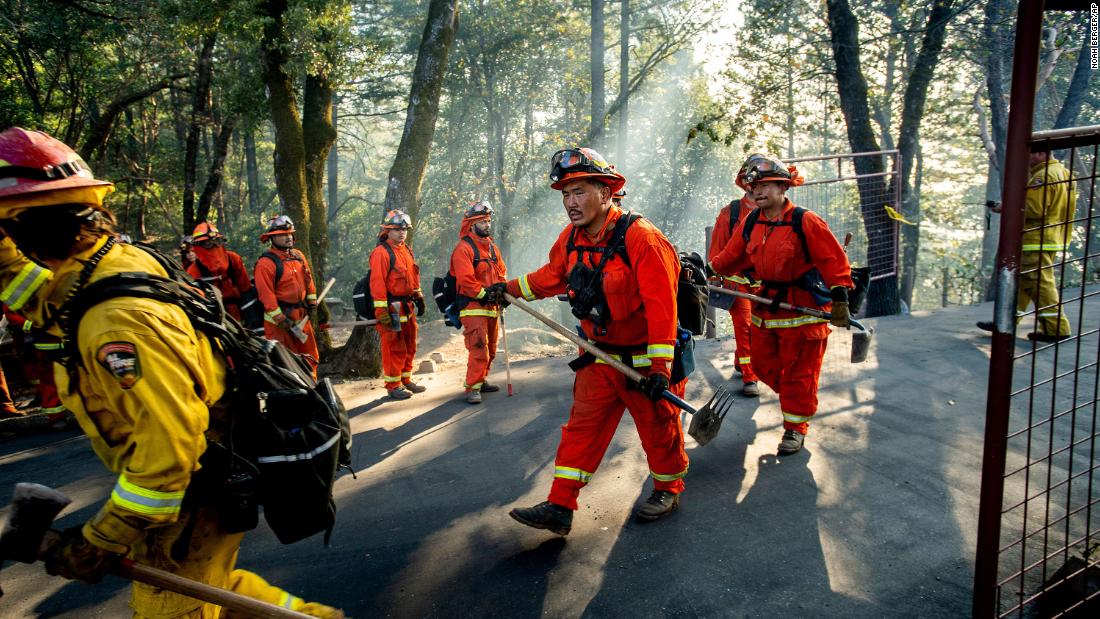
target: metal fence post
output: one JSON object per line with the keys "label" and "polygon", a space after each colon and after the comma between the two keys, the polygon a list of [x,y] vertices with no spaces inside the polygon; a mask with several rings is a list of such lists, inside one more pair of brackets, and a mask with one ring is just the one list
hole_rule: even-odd
{"label": "metal fence post", "polygon": [[[716,318],[717,314],[713,306],[708,305],[706,314],[707,322],[705,329],[705,339],[712,339],[716,337]],[[707,226],[705,229],[705,245],[706,257],[710,255],[711,242],[713,226]]]}

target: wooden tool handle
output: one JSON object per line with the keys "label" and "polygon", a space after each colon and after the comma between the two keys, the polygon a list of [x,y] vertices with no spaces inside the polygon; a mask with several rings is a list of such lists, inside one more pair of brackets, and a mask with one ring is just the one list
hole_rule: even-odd
{"label": "wooden tool handle", "polygon": [[508,302],[530,315],[590,353],[636,382],[642,381],[644,377],[638,372],[579,336],[575,332],[556,322],[544,316],[530,307],[523,301],[505,292],[504,297]]}
{"label": "wooden tool handle", "polygon": [[227,590],[151,567],[135,563],[127,558],[120,563],[115,573],[136,582],[140,582],[178,593],[254,617],[280,619],[301,619],[309,616],[304,614]]}

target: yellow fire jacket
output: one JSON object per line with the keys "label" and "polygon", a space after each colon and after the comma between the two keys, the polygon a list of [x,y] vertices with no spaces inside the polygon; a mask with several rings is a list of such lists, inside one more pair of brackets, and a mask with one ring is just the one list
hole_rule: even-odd
{"label": "yellow fire jacket", "polygon": [[[76,417],[98,457],[119,477],[105,506],[83,527],[86,538],[109,551],[126,553],[147,528],[176,521],[185,491],[206,447],[204,433],[209,423],[209,409],[223,394],[227,377],[224,362],[204,334],[195,331],[182,309],[175,305],[131,297],[116,297],[93,306],[81,320],[77,345],[78,359],[72,380],[63,367],[55,364],[55,375],[61,400]],[[0,299],[21,300],[21,312],[37,324],[47,324],[74,286],[85,261],[106,243],[105,235],[89,250],[67,261],[52,274],[24,257],[7,238],[0,241]],[[122,243],[108,250],[91,276],[89,283],[120,272],[145,272],[165,276],[166,272],[144,251]],[[56,324],[50,330],[59,335]]]}
{"label": "yellow fire jacket", "polygon": [[1025,215],[1022,251],[1063,251],[1067,249],[1072,238],[1072,221],[1074,217],[1076,196],[1074,187],[1069,170],[1056,159],[1051,158],[1032,167],[1029,171],[1028,189],[1025,200]]}

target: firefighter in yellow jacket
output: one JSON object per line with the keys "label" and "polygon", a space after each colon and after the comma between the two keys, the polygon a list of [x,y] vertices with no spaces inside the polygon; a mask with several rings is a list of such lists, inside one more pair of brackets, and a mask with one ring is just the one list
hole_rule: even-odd
{"label": "firefighter in yellow jacket", "polygon": [[[1072,239],[1072,222],[1074,218],[1076,196],[1070,171],[1046,151],[1030,153],[1030,165],[1025,204],[1021,260],[1017,302],[1017,316],[1022,316],[1031,304],[1036,304],[1037,330],[1027,334],[1030,340],[1042,342],[1055,342],[1070,337],[1071,327],[1061,305],[1058,285],[1055,279],[1056,262],[1059,254],[1067,250]],[[994,326],[992,322],[980,321],[977,327],[991,332]],[[994,212],[1000,212],[1000,205],[993,205]]]}
{"label": "firefighter in yellow jacket", "polygon": [[[321,604],[309,603],[269,584],[255,574],[234,568],[243,533],[230,534],[222,528],[217,507],[183,501],[204,449],[210,409],[226,391],[226,363],[204,334],[195,330],[183,310],[176,305],[135,297],[114,297],[93,306],[83,315],[72,355],[72,375],[62,367],[55,374],[63,402],[75,416],[96,454],[118,478],[109,498],[86,524],[65,531],[45,556],[46,569],[52,574],[95,583],[122,557],[318,617],[343,617],[342,611]],[[0,300],[55,335],[65,335],[58,320],[65,300],[87,284],[125,271],[167,275],[153,257],[139,248],[113,241],[113,218],[101,203],[114,185],[95,179],[85,163],[69,147],[43,133],[10,128],[0,135]],[[160,588],[134,582],[130,603],[136,616],[217,617],[219,608]]]}

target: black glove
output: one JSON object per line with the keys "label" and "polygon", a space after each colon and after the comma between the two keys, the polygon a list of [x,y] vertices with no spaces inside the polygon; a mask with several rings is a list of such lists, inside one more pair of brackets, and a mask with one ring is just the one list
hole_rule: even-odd
{"label": "black glove", "polygon": [[717,273],[708,261],[705,265],[705,270],[707,278],[722,278],[721,274]]}
{"label": "black glove", "polygon": [[426,308],[425,303],[423,297],[415,297],[413,301],[417,309],[416,317],[421,317],[425,314]]}
{"label": "black glove", "polygon": [[503,282],[491,284],[486,290],[486,299],[490,299],[489,303],[500,305],[502,307],[506,307],[511,304],[505,299],[505,295],[507,292],[507,285]]}
{"label": "black glove", "polygon": [[82,532],[83,526],[75,526],[62,532],[59,540],[48,548],[43,559],[47,573],[94,584],[99,582],[117,563],[122,556],[103,549],[89,542]]}
{"label": "black glove", "polygon": [[664,391],[669,390],[669,377],[661,373],[654,372],[644,377],[639,383],[639,390],[648,397],[651,401],[657,401],[661,399]]}

